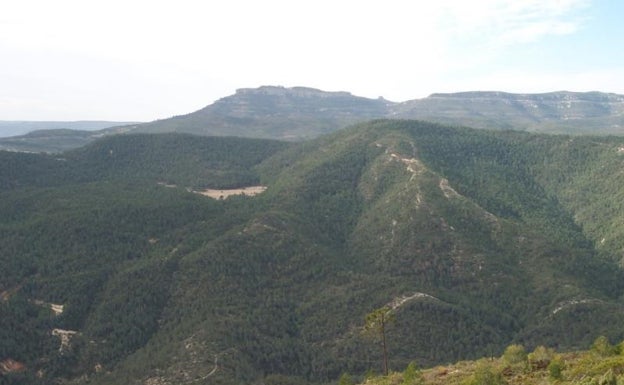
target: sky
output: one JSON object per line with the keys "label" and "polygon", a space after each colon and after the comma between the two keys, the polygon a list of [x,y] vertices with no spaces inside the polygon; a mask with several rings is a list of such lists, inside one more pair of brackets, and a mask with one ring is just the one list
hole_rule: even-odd
{"label": "sky", "polygon": [[347,91],[359,96],[388,99],[397,102],[426,97],[432,93],[489,90],[512,92],[589,91],[624,93],[624,0],[443,0],[427,1],[405,0],[229,0],[225,1],[195,0],[4,0],[0,9],[0,120],[88,120],[149,121],[189,113],[234,93],[238,89],[268,85],[312,87],[328,91]]}

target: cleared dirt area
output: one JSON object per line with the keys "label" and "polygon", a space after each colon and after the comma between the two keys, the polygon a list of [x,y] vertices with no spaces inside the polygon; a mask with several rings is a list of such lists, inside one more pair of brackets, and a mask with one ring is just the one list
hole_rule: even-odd
{"label": "cleared dirt area", "polygon": [[53,336],[57,336],[60,338],[61,342],[59,349],[61,353],[69,347],[71,337],[73,337],[77,332],[78,331],[68,330],[58,329],[54,329],[52,330],[52,334]]}
{"label": "cleared dirt area", "polygon": [[50,308],[55,314],[57,316],[63,313],[64,307],[65,306],[61,304],[57,304],[49,303],[39,300],[32,300],[32,303],[36,305]]}
{"label": "cleared dirt area", "polygon": [[14,372],[19,372],[25,370],[26,368],[24,364],[10,358],[8,358],[0,362],[0,375],[2,375]]}
{"label": "cleared dirt area", "polygon": [[236,195],[240,195],[253,196],[263,192],[268,188],[265,186],[251,186],[237,189],[227,189],[223,190],[213,189],[208,189],[200,191],[193,191],[196,193],[215,199],[225,199],[231,196]]}
{"label": "cleared dirt area", "polygon": [[[199,191],[191,189],[187,186],[186,191],[195,193],[215,199],[225,199],[231,196],[238,195],[253,196],[263,192],[268,188],[265,186],[250,186],[234,189],[207,189]],[[165,182],[157,182],[157,184],[168,188],[177,188],[177,185],[173,184],[168,184]]]}

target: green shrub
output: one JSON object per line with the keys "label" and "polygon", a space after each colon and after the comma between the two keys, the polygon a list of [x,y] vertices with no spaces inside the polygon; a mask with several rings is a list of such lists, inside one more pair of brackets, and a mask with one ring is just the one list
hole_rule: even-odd
{"label": "green shrub", "polygon": [[463,385],[507,385],[507,383],[503,377],[502,373],[495,370],[492,366],[487,364],[482,363],[478,365],[473,374]]}
{"label": "green shrub", "polygon": [[412,361],[407,367],[403,373],[403,379],[402,384],[407,385],[420,385],[424,384],[424,378],[423,374],[414,361]]}
{"label": "green shrub", "polygon": [[601,356],[605,357],[613,355],[617,353],[617,348],[610,343],[606,336],[598,336],[592,345],[592,350]]}
{"label": "green shrub", "polygon": [[546,369],[550,363],[554,355],[554,350],[550,348],[547,348],[543,346],[538,346],[533,352],[528,355],[528,361],[532,371],[533,370]]}
{"label": "green shrub", "polygon": [[508,346],[505,350],[503,354],[503,359],[506,364],[511,365],[515,365],[523,363],[526,363],[527,359],[527,354],[523,346],[517,344],[513,344]]}
{"label": "green shrub", "polygon": [[562,374],[564,367],[564,363],[561,359],[560,357],[555,357],[557,358],[552,359],[548,367],[549,376],[551,379],[558,380],[562,379]]}
{"label": "green shrub", "polygon": [[339,385],[353,385],[353,381],[351,377],[348,373],[343,373],[340,377],[338,384]]}

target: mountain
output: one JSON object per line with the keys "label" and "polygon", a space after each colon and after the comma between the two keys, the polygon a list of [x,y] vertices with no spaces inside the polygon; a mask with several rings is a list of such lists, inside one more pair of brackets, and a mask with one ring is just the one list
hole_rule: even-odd
{"label": "mountain", "polygon": [[0,138],[0,149],[8,151],[33,152],[60,152],[71,149],[81,147],[91,142],[104,135],[104,133],[97,131],[89,131],[66,129],[48,129],[32,131],[24,135],[5,138]]}
{"label": "mountain", "polygon": [[[238,89],[234,95],[225,97],[193,113],[147,123],[133,123],[92,133],[67,131],[63,130],[41,131],[18,137],[0,139],[0,149],[36,152],[57,152],[81,146],[94,140],[103,135],[126,132],[143,133],[159,133],[174,132],[208,136],[233,136],[298,141],[314,138],[343,128],[351,124],[382,118],[424,120],[446,124],[501,130],[519,130],[537,132],[577,134],[610,134],[619,135],[624,133],[624,95],[595,92],[580,93],[568,92],[556,92],[540,94],[515,94],[500,92],[466,92],[450,94],[434,94],[426,98],[399,103],[390,102],[382,98],[372,99],[355,96],[347,92],[327,92],[311,88],[264,86],[253,89]],[[55,127],[64,127],[68,124],[55,123]],[[33,122],[21,122],[32,126]]]}
{"label": "mountain", "polygon": [[16,370],[2,372],[8,382],[40,384],[62,379],[91,384],[282,383],[305,384],[335,382],[343,371],[359,375],[380,367],[382,351],[376,336],[363,333],[367,314],[384,307],[391,309],[395,320],[387,326],[387,340],[391,369],[404,369],[411,360],[426,365],[500,354],[511,343],[554,346],[559,349],[586,348],[601,334],[615,341],[624,339],[624,315],[622,198],[624,138],[556,136],[513,131],[474,130],[418,121],[376,120],[300,143],[226,137],[205,137],[180,134],[107,136],[82,148],[55,155],[0,152],[0,218],[0,360]]}
{"label": "mountain", "polygon": [[33,131],[46,130],[57,130],[68,129],[82,131],[95,131],[116,126],[132,124],[138,122],[124,122],[102,121],[4,121],[0,120],[0,137],[7,137],[23,135]]}
{"label": "mountain", "polygon": [[467,126],[478,128],[523,130],[538,132],[577,134],[621,134],[624,130],[624,95],[596,92],[587,92],[583,93],[563,91],[539,94],[516,94],[500,92],[467,92],[443,94],[433,94],[426,98],[409,101],[395,105],[390,114],[395,117],[428,120],[442,123]]}
{"label": "mountain", "polygon": [[479,128],[574,134],[624,134],[624,95],[593,92],[582,93],[565,91],[540,94],[516,94],[500,92],[467,92],[444,94],[434,94],[425,98],[396,103],[381,99],[370,99],[354,96],[345,92],[329,92],[308,88],[298,87],[290,88],[266,86],[255,89],[243,89],[200,110],[190,114],[138,125],[131,129],[135,132],[183,132],[201,135],[226,135],[291,140],[307,139],[338,130],[350,124],[378,118],[415,119]]}
{"label": "mountain", "polygon": [[67,122],[23,121],[0,121],[0,150],[28,152],[60,152],[74,148],[78,148],[103,136],[123,132],[123,130],[111,128],[117,126],[130,124],[130,122],[86,121]]}
{"label": "mountain", "polygon": [[223,98],[200,110],[189,114],[139,125],[132,131],[153,133],[166,132],[182,132],[203,135],[235,136],[292,140],[310,139],[336,130],[350,124],[384,116],[389,105],[394,104],[382,99],[375,100],[354,96],[346,92],[327,92],[311,88],[299,87],[288,88],[269,86],[253,89],[238,89],[234,95]]}

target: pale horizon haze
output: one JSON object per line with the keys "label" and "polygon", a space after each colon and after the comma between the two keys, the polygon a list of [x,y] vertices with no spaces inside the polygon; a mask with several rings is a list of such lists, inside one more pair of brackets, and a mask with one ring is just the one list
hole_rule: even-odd
{"label": "pale horizon haze", "polygon": [[624,22],[624,2],[601,0],[504,0],[372,1],[317,1],[245,0],[216,1],[72,0],[22,0],[4,2],[0,14],[0,120],[90,120],[149,121],[189,113],[234,93],[236,89],[266,85],[311,87],[329,91],[346,91],[369,98],[383,97],[396,102],[425,97],[432,93],[489,90],[533,93],[557,91],[600,91],[624,94]]}

